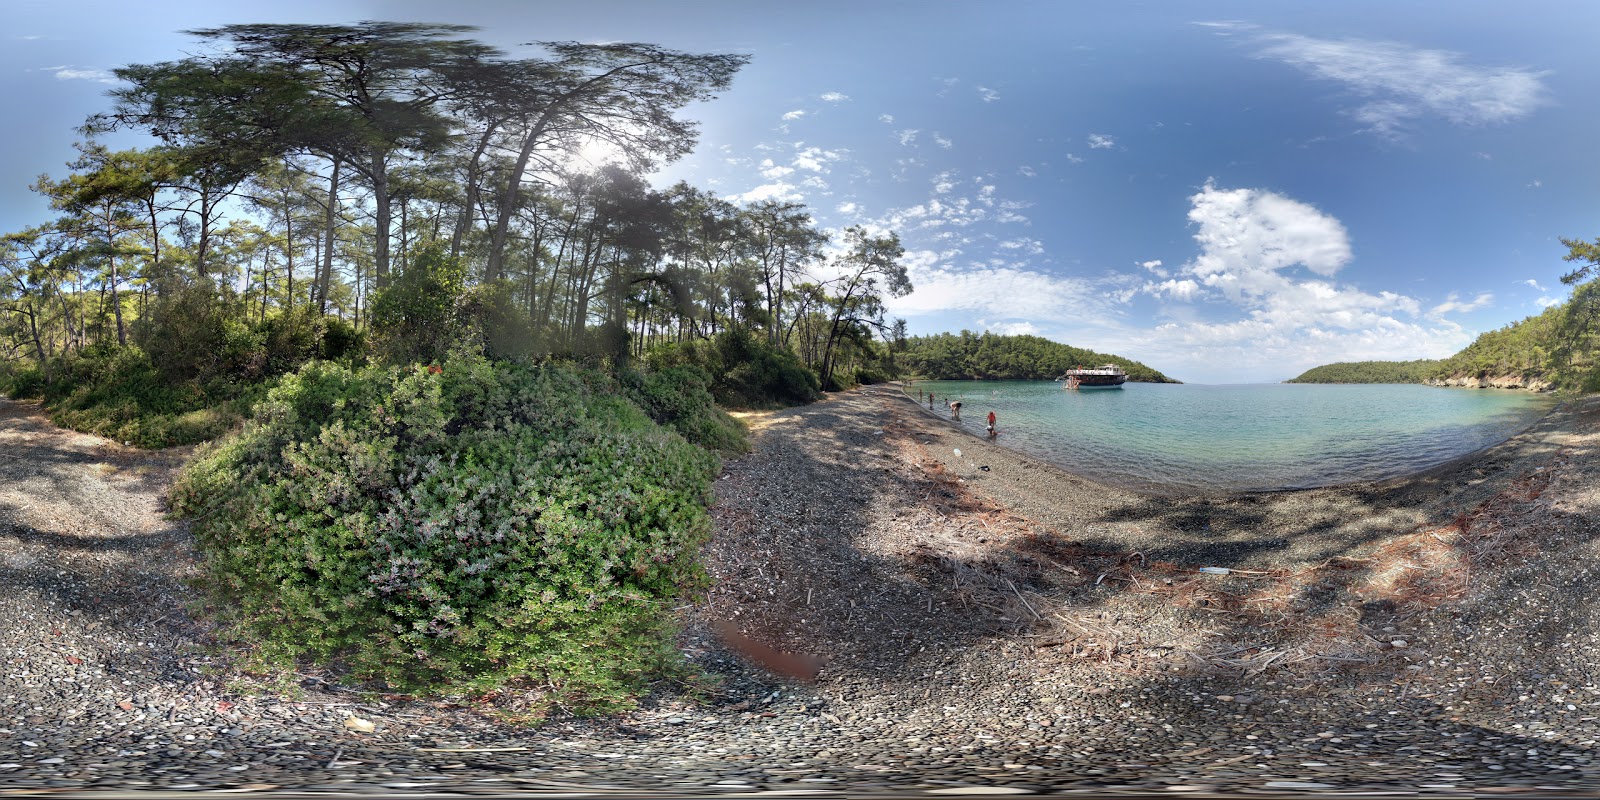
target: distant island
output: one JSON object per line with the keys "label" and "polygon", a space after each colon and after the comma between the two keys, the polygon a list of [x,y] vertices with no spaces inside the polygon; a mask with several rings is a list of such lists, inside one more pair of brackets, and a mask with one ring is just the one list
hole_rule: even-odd
{"label": "distant island", "polygon": [[921,378],[935,380],[1050,380],[1075,367],[1114,364],[1124,369],[1130,381],[1154,383],[1181,383],[1142,363],[1116,355],[1100,353],[1029,335],[1002,335],[985,332],[981,334],[964,331],[958,334],[941,334],[906,338],[903,350],[895,354],[905,372]]}

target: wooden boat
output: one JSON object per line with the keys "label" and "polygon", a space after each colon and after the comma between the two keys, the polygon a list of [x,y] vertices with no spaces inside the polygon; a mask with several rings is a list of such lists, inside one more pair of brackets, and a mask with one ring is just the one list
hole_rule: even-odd
{"label": "wooden boat", "polygon": [[1075,368],[1066,371],[1057,381],[1063,383],[1065,389],[1120,388],[1127,381],[1127,372],[1114,364],[1107,364],[1096,368]]}

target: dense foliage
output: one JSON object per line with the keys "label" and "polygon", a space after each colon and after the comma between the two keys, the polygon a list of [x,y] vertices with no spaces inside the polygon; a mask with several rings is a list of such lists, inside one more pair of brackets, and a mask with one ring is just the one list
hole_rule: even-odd
{"label": "dense foliage", "polygon": [[741,329],[723,332],[711,340],[658,346],[647,353],[647,361],[654,370],[692,366],[707,377],[710,391],[718,403],[735,408],[770,408],[810,403],[820,396],[820,383],[816,373],[809,369],[790,351],[772,346]]}
{"label": "dense foliage", "polygon": [[183,312],[144,318],[135,328],[137,342],[124,346],[106,343],[68,352],[39,365],[19,363],[0,371],[0,392],[12,397],[43,399],[54,423],[146,448],[190,444],[219,436],[248,414],[249,405],[281,374],[314,359],[348,360],[362,351],[362,337],[340,319],[295,313],[253,322],[226,317],[208,304],[185,303],[204,293],[177,293],[172,301]]}
{"label": "dense foliage", "polygon": [[1421,383],[1438,374],[1441,360],[1422,359],[1408,362],[1374,361],[1342,362],[1315,367],[1286,382],[1293,383],[1380,384],[1398,384]]}
{"label": "dense foliage", "polygon": [[219,611],[269,656],[339,660],[356,676],[411,690],[460,691],[517,682],[556,693],[566,703],[607,705],[623,701],[644,677],[672,660],[670,601],[703,583],[696,551],[709,529],[706,509],[716,457],[653,423],[605,376],[560,366],[537,368],[462,357],[431,366],[351,369],[324,362],[309,364],[274,387],[241,434],[208,446],[186,467],[172,490],[173,509],[190,519],[205,554],[205,582]]}
{"label": "dense foliage", "polygon": [[[549,42],[516,57],[467,37],[470,27],[373,21],[350,25],[251,24],[190,31],[204,45],[179,60],[121,67],[108,110],[87,120],[79,155],[64,178],[42,177],[34,187],[60,215],[55,220],[0,238],[0,362],[31,361],[53,382],[52,359],[137,338],[152,362],[206,369],[229,322],[259,324],[289,314],[325,316],[373,337],[374,354],[390,361],[427,360],[465,340],[494,356],[605,358],[620,366],[662,345],[694,345],[736,328],[788,355],[830,389],[887,370],[883,297],[910,290],[896,235],[848,228],[830,256],[823,251],[830,238],[798,203],[767,201],[739,205],[683,183],[657,191],[642,176],[692,151],[697,125],[679,112],[724,90],[748,59],[744,55],[681,52],[649,44]],[[788,362],[773,361],[742,377],[712,370],[718,387],[746,384],[728,395],[795,396],[791,386],[767,387],[765,376],[789,382]],[[111,132],[147,133],[155,146],[116,152],[93,138]],[[139,338],[140,325],[177,334]],[[271,363],[263,375],[295,366]]]}
{"label": "dense foliage", "polygon": [[1007,336],[986,332],[982,334],[963,331],[959,333],[907,338],[904,350],[894,355],[905,370],[920,378],[939,380],[965,379],[1035,380],[1056,378],[1070,368],[1115,364],[1126,370],[1131,381],[1166,383],[1177,382],[1142,363],[1118,356],[1103,354],[1029,335]]}

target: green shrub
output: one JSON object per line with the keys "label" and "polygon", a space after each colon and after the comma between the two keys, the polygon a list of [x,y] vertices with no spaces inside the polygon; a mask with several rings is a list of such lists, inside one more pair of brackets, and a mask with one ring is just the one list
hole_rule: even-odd
{"label": "green shrub", "polygon": [[655,372],[686,365],[701,367],[710,378],[710,391],[717,402],[732,408],[768,408],[798,405],[812,402],[820,397],[821,383],[815,372],[807,367],[789,350],[772,346],[742,330],[728,330],[706,342],[662,345],[652,349],[646,356],[646,361]]}
{"label": "green shrub", "polygon": [[33,365],[15,364],[0,364],[0,393],[14,399],[33,399],[42,397],[45,389],[44,372],[38,367]]}
{"label": "green shrub", "polygon": [[422,247],[390,284],[376,294],[371,307],[371,319],[375,348],[380,355],[391,363],[432,362],[443,360],[461,327],[456,305],[465,289],[466,269],[460,260],[449,257],[439,242],[432,242]]}
{"label": "green shrub", "polygon": [[173,484],[172,508],[190,519],[204,554],[204,585],[239,633],[260,643],[263,656],[337,661],[355,676],[422,693],[481,690],[509,682],[544,687],[570,705],[608,707],[623,703],[653,671],[675,662],[671,600],[705,584],[697,550],[708,532],[707,506],[716,458],[656,425],[618,393],[596,390],[606,382],[569,367],[531,367],[460,356],[435,367],[352,369],[323,362],[310,363],[269,392],[241,433],[202,449]]}
{"label": "green shrub", "polygon": [[620,379],[628,397],[658,423],[672,428],[689,441],[704,448],[734,453],[747,452],[748,443],[743,426],[716,406],[709,389],[710,379],[700,367],[686,365],[650,372],[631,370],[623,374]]}

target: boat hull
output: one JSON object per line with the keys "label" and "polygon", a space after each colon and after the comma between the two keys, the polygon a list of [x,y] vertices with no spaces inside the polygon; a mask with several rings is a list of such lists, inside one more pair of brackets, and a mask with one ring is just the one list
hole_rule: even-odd
{"label": "boat hull", "polygon": [[1123,377],[1117,377],[1115,378],[1081,378],[1078,385],[1078,389],[1120,389],[1127,379]]}

